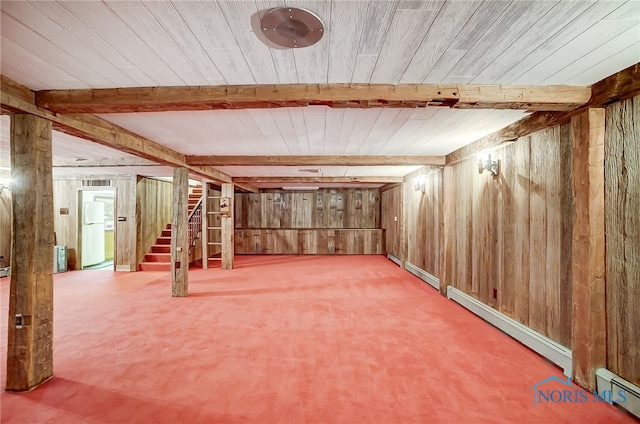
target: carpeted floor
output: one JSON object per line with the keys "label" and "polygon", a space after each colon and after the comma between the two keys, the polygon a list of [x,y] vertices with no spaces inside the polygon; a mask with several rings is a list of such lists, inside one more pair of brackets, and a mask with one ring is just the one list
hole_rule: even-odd
{"label": "carpeted floor", "polygon": [[[29,394],[2,393],[1,422],[6,423],[281,423],[614,423],[634,422],[632,418],[614,407],[600,403],[542,403],[534,406],[532,385],[551,376],[563,377],[560,369],[444,297],[382,256],[237,257],[235,270],[195,270],[190,273],[190,297],[172,299],[168,273],[115,273],[111,271],[73,272],[55,275],[55,378]],[[0,378],[5,381],[8,278],[0,280],[2,300]]]}

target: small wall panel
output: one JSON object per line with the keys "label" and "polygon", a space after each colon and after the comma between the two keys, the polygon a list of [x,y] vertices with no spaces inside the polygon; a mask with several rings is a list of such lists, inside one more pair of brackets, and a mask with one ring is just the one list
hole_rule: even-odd
{"label": "small wall panel", "polygon": [[235,248],[236,254],[341,254],[345,255],[356,254],[384,254],[384,238],[382,229],[235,229]]}
{"label": "small wall panel", "polygon": [[359,228],[380,228],[380,195],[378,189],[326,189],[310,192],[291,192],[277,191],[262,193],[236,194],[235,214],[236,218],[235,227],[240,228]]}
{"label": "small wall panel", "polygon": [[634,384],[640,385],[640,293],[640,124],[638,118],[640,114],[640,96],[611,105],[606,110],[605,143],[605,202],[606,248],[606,287],[607,331],[607,368]]}

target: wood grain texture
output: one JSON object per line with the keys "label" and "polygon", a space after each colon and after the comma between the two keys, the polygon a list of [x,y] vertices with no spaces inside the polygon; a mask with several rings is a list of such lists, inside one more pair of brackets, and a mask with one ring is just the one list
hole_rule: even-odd
{"label": "wood grain texture", "polygon": [[3,256],[4,266],[10,266],[11,256],[11,244],[12,224],[11,201],[11,191],[4,189],[0,194],[0,256]]}
{"label": "wood grain texture", "polygon": [[227,199],[229,203],[229,215],[225,216],[222,216],[222,231],[221,235],[222,249],[222,269],[233,269],[234,263],[235,246],[234,239],[234,225],[235,227],[234,208],[235,199],[234,190],[234,184],[221,184],[221,196]]}
{"label": "wood grain texture", "polygon": [[[54,240],[52,166],[52,130],[51,123],[39,117],[18,114],[11,117],[11,145],[10,149],[12,169],[12,244],[14,253],[11,259],[11,273],[9,307],[10,324],[8,330],[6,391],[29,391],[53,376],[53,253]],[[21,314],[23,321],[20,329],[15,323],[16,314]]]}
{"label": "wood grain texture", "polygon": [[[442,182],[442,171],[438,169],[423,168],[406,176],[403,188],[405,202],[403,206],[406,229],[410,229],[407,233],[407,261],[437,277],[440,273],[440,262],[441,240],[440,235],[441,227],[440,223],[442,204],[441,190]],[[424,193],[420,190],[415,191],[416,179],[424,178],[425,186]]]}
{"label": "wood grain texture", "polygon": [[607,355],[606,313],[605,306],[605,216],[604,145],[605,109],[588,109],[573,117],[571,122],[572,146],[572,180],[574,203],[572,249],[572,320],[573,324],[572,333],[573,378],[581,386],[589,390],[596,389],[595,370],[606,365]]}
{"label": "wood grain texture", "polygon": [[390,254],[401,259],[402,252],[402,248],[401,244],[402,240],[401,234],[402,230],[403,186],[399,185],[381,193],[381,226],[385,231],[385,251]]}
{"label": "wood grain texture", "polygon": [[52,121],[53,129],[68,134],[79,137],[147,159],[163,164],[173,166],[186,166],[192,173],[221,182],[231,182],[231,177],[210,167],[186,164],[185,156],[167,147],[145,138],[96,116],[89,114],[74,115],[74,116],[56,114],[40,109],[36,105],[25,100],[23,96],[17,96],[12,89],[5,90],[5,87],[12,87],[18,84],[7,78],[1,78],[0,106],[13,112],[26,113]]}
{"label": "wood grain texture", "polygon": [[189,242],[188,225],[188,195],[189,191],[188,172],[187,168],[174,168],[173,183],[173,206],[171,244],[171,270],[172,292],[172,297],[183,297],[188,295]]}
{"label": "wood grain texture", "polygon": [[346,155],[332,155],[312,156],[291,155],[287,156],[186,156],[187,163],[193,165],[228,166],[264,166],[268,165],[281,166],[301,166],[305,165],[314,166],[379,166],[402,165],[444,165],[446,160],[445,156],[400,156]]}
{"label": "wood grain texture", "polygon": [[137,252],[136,243],[137,239],[136,210],[136,189],[137,177],[133,175],[129,176],[114,177],[112,180],[112,186],[116,188],[116,213],[117,217],[125,217],[125,221],[116,220],[115,241],[115,262],[116,270],[121,271],[137,271]]}
{"label": "wood grain texture", "polygon": [[447,193],[447,183],[452,187],[452,199],[449,213],[445,194],[444,215],[451,215],[449,219],[454,229],[450,243],[450,284],[566,346],[571,346],[571,320],[569,314],[571,302],[571,249],[570,242],[572,231],[570,173],[569,126],[563,125],[537,132],[492,152],[492,156],[500,161],[501,169],[498,176],[493,177],[485,172],[479,176],[476,159],[469,159],[446,167],[452,175],[443,179],[443,192]]}
{"label": "wood grain texture", "polygon": [[380,195],[377,189],[326,189],[310,192],[292,192],[278,191],[256,194],[236,194],[235,214],[236,218],[236,228],[242,229],[259,228],[380,228]]}
{"label": "wood grain texture", "polygon": [[173,183],[155,179],[140,177],[137,182],[136,187],[136,211],[135,215],[136,219],[136,265],[143,261],[145,254],[150,251],[151,245],[155,244],[157,237],[167,226],[172,220],[173,206]]}
{"label": "wood grain texture", "polygon": [[640,125],[637,118],[640,114],[640,96],[614,104],[606,108],[605,145],[605,211],[606,233],[606,301],[607,327],[607,368],[636,385],[640,385],[640,316],[638,312],[640,305],[640,214]]}
{"label": "wood grain texture", "polygon": [[[421,84],[283,84],[277,85],[138,87],[110,89],[45,90],[36,92],[36,106],[57,113],[119,113],[229,109],[261,109],[277,107],[301,107],[313,105],[323,105],[336,108],[417,107],[445,105],[464,108],[507,109],[518,109],[548,111],[568,111],[588,102],[591,95],[590,87],[560,86],[455,85]],[[418,16],[412,13],[410,19],[415,20]]]}
{"label": "wood grain texture", "polygon": [[380,229],[324,229],[320,228],[310,229],[276,228],[278,229],[235,229],[235,248],[236,254],[335,254],[340,255],[363,254],[384,254],[384,231]]}

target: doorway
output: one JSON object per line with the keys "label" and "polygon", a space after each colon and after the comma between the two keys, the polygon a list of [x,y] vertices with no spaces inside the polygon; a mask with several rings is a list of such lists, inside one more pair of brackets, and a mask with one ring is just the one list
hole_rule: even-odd
{"label": "doorway", "polygon": [[101,188],[99,189],[81,189],[78,193],[79,222],[78,241],[80,256],[80,269],[84,270],[95,269],[115,269],[114,263],[115,253],[115,188]]}

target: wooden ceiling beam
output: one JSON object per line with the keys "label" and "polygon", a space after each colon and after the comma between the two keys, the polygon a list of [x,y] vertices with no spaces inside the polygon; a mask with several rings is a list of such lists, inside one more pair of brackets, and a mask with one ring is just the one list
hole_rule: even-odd
{"label": "wooden ceiling beam", "polygon": [[443,106],[460,108],[515,109],[553,111],[568,111],[586,103],[591,95],[590,87],[566,86],[533,86],[434,84],[284,84],[278,85],[192,86],[111,88],[103,89],[44,90],[36,92],[36,106],[58,113],[115,113],[257,108],[298,107],[313,105],[323,105],[339,108],[358,108]]}
{"label": "wooden ceiling beam", "polygon": [[483,151],[493,149],[515,141],[519,138],[550,127],[570,122],[572,117],[589,108],[605,107],[612,103],[640,95],[640,62],[599,81],[591,86],[592,95],[587,103],[571,111],[565,112],[536,112],[500,130],[478,140],[453,152],[446,156],[446,164],[451,165],[478,154]]}
{"label": "wooden ceiling beam", "polygon": [[159,164],[149,160],[136,157],[102,158],[91,158],[77,157],[73,158],[59,157],[53,157],[53,167],[58,168],[68,168],[113,167],[117,167],[132,166],[136,167],[151,166],[162,166]]}
{"label": "wooden ceiling beam", "polygon": [[91,114],[69,115],[61,115],[39,108],[24,95],[29,89],[3,76],[0,79],[0,107],[15,113],[26,113],[46,119],[52,122],[53,129],[76,136],[165,165],[176,167],[184,167],[190,170],[194,174],[220,182],[231,182],[231,177],[209,166],[187,165],[185,155],[143,137]]}
{"label": "wooden ceiling beam", "polygon": [[186,156],[187,164],[196,165],[233,166],[391,166],[414,165],[430,165],[441,166],[445,165],[446,160],[446,156],[389,156],[373,155],[345,156],[339,155],[317,156],[297,156],[288,155],[284,156]]}
{"label": "wooden ceiling beam", "polygon": [[282,177],[233,177],[233,183],[247,183],[251,184],[270,183],[278,183],[287,184],[302,183],[306,184],[315,183],[319,184],[326,183],[355,183],[378,184],[401,183],[403,182],[403,177],[393,177],[385,176],[377,177],[373,176],[361,177],[294,177],[290,176]]}

